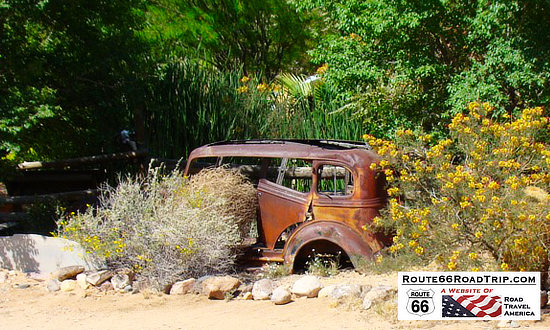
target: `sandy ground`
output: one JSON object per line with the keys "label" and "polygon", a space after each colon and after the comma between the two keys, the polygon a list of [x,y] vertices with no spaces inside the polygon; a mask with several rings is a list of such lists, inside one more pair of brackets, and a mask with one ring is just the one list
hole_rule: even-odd
{"label": "sandy ground", "polygon": [[[134,294],[106,293],[93,289],[51,293],[47,292],[44,282],[31,279],[20,273],[9,275],[7,282],[0,283],[0,329],[7,329],[393,329],[425,328],[442,329],[487,329],[496,328],[497,321],[467,321],[461,322],[415,321],[397,321],[396,305],[391,302],[382,307],[364,311],[360,309],[360,301],[351,300],[338,303],[326,299],[316,298],[310,299],[304,298],[296,299],[287,305],[277,306],[268,301],[248,301],[244,300],[216,301],[197,295],[172,296],[146,291]],[[325,284],[337,283],[382,284],[397,286],[397,276],[361,275],[354,272],[345,272],[335,277],[322,279]],[[522,328],[539,329],[550,329],[550,315],[544,314],[542,321],[529,321],[518,322]],[[280,281],[288,284],[297,278],[288,277]]]}

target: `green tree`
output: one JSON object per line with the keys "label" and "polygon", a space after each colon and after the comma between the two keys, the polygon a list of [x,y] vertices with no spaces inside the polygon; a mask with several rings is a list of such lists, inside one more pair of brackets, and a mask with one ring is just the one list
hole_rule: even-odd
{"label": "green tree", "polygon": [[322,34],[320,44],[310,52],[316,64],[328,64],[327,77],[362,115],[369,130],[382,135],[395,129],[400,124],[411,128],[421,125],[426,129],[436,128],[447,120],[451,114],[461,111],[471,99],[489,99],[501,111],[547,102],[550,95],[548,84],[549,35],[544,33],[550,26],[549,3],[545,1],[511,0],[492,2],[483,1],[399,0],[346,1],[330,0],[307,0],[300,3],[302,10],[323,12],[324,26],[331,27]]}
{"label": "green tree", "polygon": [[307,63],[304,56],[310,36],[310,26],[313,16],[298,13],[293,5],[286,1],[266,0],[243,1],[239,0],[191,0],[185,1],[161,0],[148,5],[147,16],[150,23],[143,33],[147,37],[170,49],[164,52],[191,55],[211,63],[221,70],[234,70],[242,67],[245,73],[261,72],[269,81],[284,69],[298,70]]}
{"label": "green tree", "polygon": [[147,46],[134,33],[144,22],[142,0],[101,1],[76,0],[68,2],[60,0],[39,1],[35,0],[1,0],[0,5],[0,121],[0,151],[5,155],[23,157],[32,151],[33,158],[46,159],[92,153],[108,147],[108,143],[118,131],[128,125],[132,114],[127,110],[132,107],[144,72],[142,65]]}

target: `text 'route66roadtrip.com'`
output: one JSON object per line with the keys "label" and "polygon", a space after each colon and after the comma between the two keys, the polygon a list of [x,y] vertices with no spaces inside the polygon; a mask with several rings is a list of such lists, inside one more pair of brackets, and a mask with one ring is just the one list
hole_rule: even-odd
{"label": "text 'route66roadtrip.com'", "polygon": [[506,320],[540,320],[540,272],[400,272],[398,287],[398,320],[466,320],[483,319]]}

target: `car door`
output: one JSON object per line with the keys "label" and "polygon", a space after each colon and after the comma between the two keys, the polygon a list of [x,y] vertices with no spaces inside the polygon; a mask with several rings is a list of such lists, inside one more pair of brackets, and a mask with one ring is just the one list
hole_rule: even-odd
{"label": "car door", "polygon": [[[259,226],[260,240],[270,249],[274,249],[277,241],[283,232],[288,228],[295,224],[305,220],[311,199],[311,183],[306,184],[312,180],[311,170],[312,166],[309,166],[309,175],[306,167],[300,166],[304,161],[296,161],[293,165],[292,161],[283,159],[277,168],[277,172],[267,176],[267,178],[260,179],[257,187],[258,201],[260,212]],[[301,189],[298,188],[300,182],[305,183],[301,185]]]}

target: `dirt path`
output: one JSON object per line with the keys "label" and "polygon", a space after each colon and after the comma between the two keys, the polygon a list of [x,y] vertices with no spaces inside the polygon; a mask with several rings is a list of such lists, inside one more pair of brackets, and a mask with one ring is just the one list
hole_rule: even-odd
{"label": "dirt path", "polygon": [[[461,322],[397,322],[394,309],[361,311],[357,302],[346,302],[339,305],[325,299],[297,299],[288,305],[276,306],[268,301],[247,301],[243,300],[221,301],[213,301],[201,296],[192,295],[178,296],[161,295],[149,292],[130,294],[101,293],[94,289],[52,293],[46,291],[44,282],[29,279],[20,274],[10,276],[7,282],[0,284],[0,329],[7,329],[391,329],[425,328],[442,329],[488,329],[496,327],[497,321]],[[324,280],[327,284],[331,282],[371,283],[396,285],[396,276],[363,276],[352,272]],[[534,329],[550,329],[550,317],[544,315],[542,322],[519,322],[520,326]]]}

